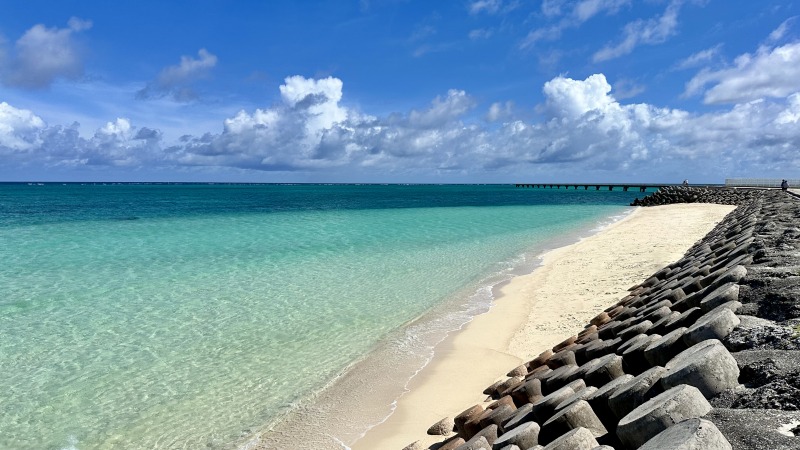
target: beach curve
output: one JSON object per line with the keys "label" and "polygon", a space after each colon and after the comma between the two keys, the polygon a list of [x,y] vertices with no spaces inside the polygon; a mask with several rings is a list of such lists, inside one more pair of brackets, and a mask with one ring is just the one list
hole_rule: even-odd
{"label": "beach curve", "polygon": [[540,267],[529,274],[516,277],[502,287],[490,311],[474,318],[464,329],[450,336],[436,348],[436,357],[408,384],[408,391],[397,402],[392,416],[372,428],[352,445],[353,450],[402,448],[420,438],[419,447],[424,448],[438,440],[435,436],[424,437],[428,427],[444,417],[453,417],[466,408],[486,399],[475,395],[517,365],[559,342],[601,310],[625,295],[627,287],[641,281],[658,269],[679,259],[687,249],[713,229],[734,207],[714,204],[677,204],[637,210],[599,232],[576,243],[547,252]]}

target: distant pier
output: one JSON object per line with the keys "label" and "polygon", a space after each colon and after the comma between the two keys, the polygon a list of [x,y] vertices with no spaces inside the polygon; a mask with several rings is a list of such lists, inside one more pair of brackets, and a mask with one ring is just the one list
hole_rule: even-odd
{"label": "distant pier", "polygon": [[632,188],[637,189],[641,192],[645,192],[649,189],[661,189],[672,184],[653,184],[631,183],[548,183],[544,184],[540,183],[517,183],[514,187],[523,188],[540,188],[571,189],[578,190],[580,186],[585,190],[592,188],[595,190],[607,189],[608,191],[612,191],[616,188],[620,188],[624,191],[628,191]]}

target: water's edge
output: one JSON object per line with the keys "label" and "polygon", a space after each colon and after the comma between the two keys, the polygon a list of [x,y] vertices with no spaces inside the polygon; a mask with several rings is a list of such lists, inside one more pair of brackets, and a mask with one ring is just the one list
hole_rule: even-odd
{"label": "water's edge", "polygon": [[231,447],[240,450],[307,447],[310,443],[315,448],[348,449],[372,429],[389,419],[394,412],[399,399],[409,391],[409,385],[436,357],[436,349],[464,328],[477,316],[488,312],[498,299],[497,292],[515,277],[529,274],[540,267],[543,255],[549,251],[573,244],[598,233],[631,214],[636,208],[626,208],[593,224],[586,224],[551,238],[528,249],[512,261],[501,263],[508,265],[502,271],[486,275],[478,284],[477,289],[473,286],[464,287],[444,301],[404,324],[379,342],[359,359],[352,362],[327,384],[291,405],[284,413],[275,418],[255,433]]}

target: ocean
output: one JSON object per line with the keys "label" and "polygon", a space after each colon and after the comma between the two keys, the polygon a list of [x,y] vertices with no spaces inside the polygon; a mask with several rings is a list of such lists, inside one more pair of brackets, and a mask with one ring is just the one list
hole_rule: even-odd
{"label": "ocean", "polygon": [[0,183],[0,403],[0,449],[238,448],[298,406],[306,405],[345,370],[379,348],[424,366],[435,343],[490,306],[493,286],[532,269],[542,251],[586,235],[626,213],[638,192],[516,188],[510,185],[320,185]]}

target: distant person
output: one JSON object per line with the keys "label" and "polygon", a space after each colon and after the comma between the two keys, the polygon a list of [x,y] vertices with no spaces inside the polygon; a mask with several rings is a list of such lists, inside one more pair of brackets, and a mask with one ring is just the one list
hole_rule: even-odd
{"label": "distant person", "polygon": [[688,179],[684,179],[682,183],[683,185],[684,186],[688,186],[689,184]]}
{"label": "distant person", "polygon": [[789,180],[783,179],[780,186],[783,191],[787,191],[789,186],[788,181]]}

